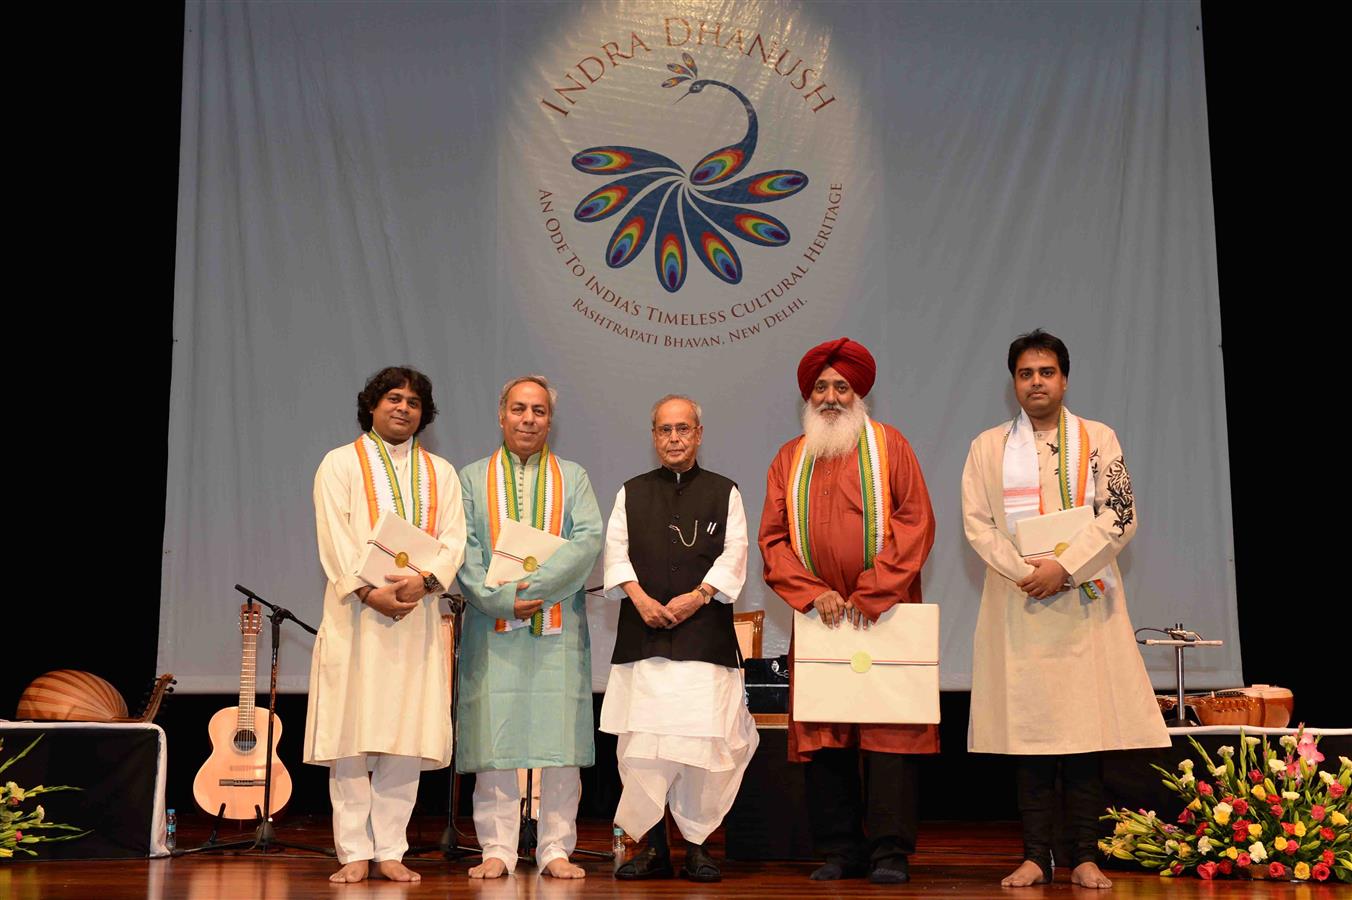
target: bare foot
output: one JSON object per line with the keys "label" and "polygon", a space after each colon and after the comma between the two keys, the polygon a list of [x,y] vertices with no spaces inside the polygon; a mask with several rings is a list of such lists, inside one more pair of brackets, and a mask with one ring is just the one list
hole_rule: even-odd
{"label": "bare foot", "polygon": [[1112,883],[1094,862],[1084,862],[1075,867],[1071,874],[1071,883],[1085,888],[1106,889],[1111,887]]}
{"label": "bare foot", "polygon": [[1039,864],[1026,859],[1014,872],[1002,879],[1001,887],[1019,887],[1030,886],[1049,883]]}
{"label": "bare foot", "polygon": [[357,883],[367,879],[369,870],[369,860],[358,860],[346,864],[339,870],[329,877],[329,881],[335,883]]}
{"label": "bare foot", "polygon": [[408,868],[399,860],[382,860],[377,862],[377,873],[390,881],[405,882],[416,882],[421,880],[420,874]]}
{"label": "bare foot", "polygon": [[482,863],[471,868],[468,873],[469,878],[484,879],[491,879],[503,877],[507,874],[506,864],[502,860],[495,858],[486,858]]}
{"label": "bare foot", "polygon": [[586,877],[586,872],[580,867],[571,863],[567,858],[560,857],[552,860],[542,870],[542,874],[561,879],[579,879]]}

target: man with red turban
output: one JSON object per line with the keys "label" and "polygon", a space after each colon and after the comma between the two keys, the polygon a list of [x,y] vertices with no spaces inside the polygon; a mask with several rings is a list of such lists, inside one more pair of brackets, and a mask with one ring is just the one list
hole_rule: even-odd
{"label": "man with red turban", "polygon": [[[865,399],[876,378],[876,363],[866,347],[845,337],[811,348],[798,367],[798,382],[805,404],[802,415],[803,433],[784,444],[769,468],[759,539],[767,584],[794,609],[805,613],[815,608],[826,625],[864,628],[896,603],[921,601],[920,573],[934,541],[934,516],[920,467],[908,442],[895,428],[870,420]],[[811,875],[815,881],[867,875],[877,884],[909,881],[908,858],[914,851],[917,826],[916,762],[909,755],[938,753],[938,728],[925,725],[869,725],[789,721],[789,761],[807,763],[806,780],[814,846],[826,862]],[[887,490],[863,490],[866,480],[886,485]],[[805,522],[807,527],[790,529],[790,521]]]}

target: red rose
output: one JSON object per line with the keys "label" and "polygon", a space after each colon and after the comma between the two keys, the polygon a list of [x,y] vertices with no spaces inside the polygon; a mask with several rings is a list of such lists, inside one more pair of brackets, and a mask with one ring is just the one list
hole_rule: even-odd
{"label": "red rose", "polygon": [[1174,875],[1179,875],[1185,870],[1181,863],[1174,863],[1170,868]]}
{"label": "red rose", "polygon": [[1327,880],[1330,874],[1330,870],[1329,866],[1322,862],[1316,864],[1311,868],[1311,873],[1314,879],[1318,881],[1323,881]]}
{"label": "red rose", "polygon": [[1239,798],[1234,801],[1232,805],[1235,813],[1242,816],[1248,812],[1249,806],[1247,801],[1243,798]]}
{"label": "red rose", "polygon": [[1342,797],[1346,791],[1346,788],[1339,782],[1335,782],[1329,786],[1329,793],[1332,798],[1337,799]]}
{"label": "red rose", "polygon": [[1218,870],[1221,874],[1229,876],[1232,872],[1232,862],[1228,859],[1222,859],[1218,864]]}
{"label": "red rose", "polygon": [[1232,806],[1232,808],[1236,799],[1232,796],[1227,795],[1222,798],[1222,802]]}
{"label": "red rose", "polygon": [[1205,782],[1199,781],[1197,784],[1197,790],[1200,795],[1207,796],[1213,796],[1214,792],[1211,786]]}
{"label": "red rose", "polygon": [[1273,816],[1280,817],[1283,812],[1282,807],[1280,803],[1275,803],[1270,806],[1270,811]]}
{"label": "red rose", "polygon": [[1200,864],[1197,868],[1197,872],[1198,876],[1205,880],[1211,880],[1217,869],[1216,863],[1210,862]]}
{"label": "red rose", "polygon": [[1331,866],[1334,862],[1334,852],[1330,849],[1326,849],[1321,855],[1321,860],[1323,863]]}
{"label": "red rose", "polygon": [[1255,769],[1248,772],[1248,777],[1251,783],[1257,784],[1263,782],[1263,776],[1260,770]]}
{"label": "red rose", "polygon": [[1278,862],[1273,862],[1269,865],[1268,870],[1269,876],[1275,878],[1280,878],[1284,877],[1286,873],[1286,869],[1284,865]]}
{"label": "red rose", "polygon": [[1294,823],[1287,822],[1280,823],[1282,828],[1287,835],[1294,835],[1295,827]]}
{"label": "red rose", "polygon": [[1242,868],[1246,868],[1252,864],[1252,859],[1247,851],[1240,851],[1235,861],[1236,865]]}
{"label": "red rose", "polygon": [[1320,830],[1319,834],[1322,839],[1330,842],[1335,839],[1335,834],[1332,828],[1324,825]]}
{"label": "red rose", "polygon": [[1181,824],[1190,824],[1194,821],[1194,817],[1192,811],[1185,808],[1179,815],[1177,821]]}
{"label": "red rose", "polygon": [[1322,805],[1316,804],[1311,807],[1310,814],[1314,821],[1318,822],[1322,820],[1326,813],[1326,808]]}
{"label": "red rose", "polygon": [[1298,841],[1292,840],[1287,842],[1286,847],[1284,852],[1290,855],[1295,855],[1299,848]]}
{"label": "red rose", "polygon": [[1242,821],[1234,826],[1233,835],[1234,843],[1241,844],[1248,840],[1248,836],[1247,823]]}

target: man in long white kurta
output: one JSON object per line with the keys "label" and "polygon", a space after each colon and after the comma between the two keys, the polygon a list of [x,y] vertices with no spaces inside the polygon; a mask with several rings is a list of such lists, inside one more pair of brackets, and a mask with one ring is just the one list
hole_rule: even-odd
{"label": "man in long white kurta", "polygon": [[624,788],[614,820],[629,835],[649,835],[646,850],[615,871],[619,879],[669,878],[672,872],[663,818],[668,802],[686,843],[684,875],[697,883],[719,881],[722,874],[703,846],[732,805],[759,737],[745,705],[731,607],[745,581],[748,540],[742,499],[734,482],[699,467],[695,457],[703,437],[699,408],[689,397],[670,395],[653,406],[653,442],[663,466],[629,481],[620,489],[607,528],[604,574],[606,595],[622,603],[617,640],[601,715],[600,730],[618,735],[617,761]]}
{"label": "man in long white kurta", "polygon": [[[320,561],[327,577],[323,616],[313,651],[303,761],[329,766],[336,850],[343,867],[332,880],[348,882],[365,878],[372,859],[383,876],[396,880],[418,880],[400,861],[407,848],[406,833],[421,770],[446,767],[451,756],[450,700],[445,648],[435,588],[452,583],[464,553],[465,529],[459,477],[448,461],[422,450],[415,435],[434,418],[430,382],[414,370],[392,369],[374,375],[359,399],[359,421],[367,433],[327,454],[316,475],[314,493]],[[356,574],[359,558],[381,509],[402,507],[405,517],[437,538],[441,546],[434,560],[417,561],[426,571],[380,588],[365,584]]]}
{"label": "man in long white kurta", "polygon": [[[1099,751],[1166,746],[1170,741],[1135,641],[1116,559],[1139,525],[1130,479],[1115,432],[1102,423],[1079,418],[1087,444],[1074,436],[1062,442],[1059,423],[1077,421],[1061,404],[1070,359],[1063,343],[1042,331],[1016,339],[1008,358],[1022,412],[1017,419],[984,432],[973,441],[963,474],[962,495],[966,538],[988,566],[975,636],[968,751],[1016,755],[1026,862],[1005,881],[1012,886],[1041,883],[1051,877],[1052,782],[1059,764],[1067,793],[1068,834],[1074,844],[1072,880],[1087,887],[1109,887],[1094,861],[1097,817],[1102,811]],[[1096,517],[1057,556],[1030,564],[1017,552],[1008,511],[1021,503],[1006,482],[1017,476],[1017,463],[1006,459],[1012,442],[1031,441],[1036,463],[1028,452],[1028,511],[1049,513],[1063,509],[1061,466],[1063,444],[1084,444],[1085,491]],[[1076,465],[1071,459],[1066,470],[1073,477]]]}

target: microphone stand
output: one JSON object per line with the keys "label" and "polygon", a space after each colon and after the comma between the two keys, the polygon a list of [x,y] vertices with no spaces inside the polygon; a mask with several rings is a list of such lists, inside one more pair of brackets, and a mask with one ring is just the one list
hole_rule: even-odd
{"label": "microphone stand", "polygon": [[265,755],[264,796],[263,809],[254,808],[260,820],[252,840],[246,839],[223,842],[215,840],[222,813],[217,813],[217,823],[206,843],[196,848],[173,852],[173,856],[233,849],[243,847],[246,852],[256,850],[266,853],[274,848],[302,850],[331,857],[336,855],[334,849],[281,841],[277,840],[271,820],[271,798],[274,724],[279,666],[280,629],[283,621],[289,619],[311,635],[317,635],[317,631],[285,608],[271,603],[237,583],[234,589],[247,597],[251,604],[255,601],[272,610],[269,618],[271,622],[271,663],[267,737]]}
{"label": "microphone stand", "polygon": [[458,708],[460,655],[463,615],[465,604],[463,596],[458,594],[444,593],[440,596],[447,601],[452,614],[452,657],[451,702],[452,750],[449,771],[449,805],[446,826],[437,845],[421,845],[410,848],[408,855],[414,855],[435,850],[441,852],[448,861],[454,862],[467,857],[481,854],[482,850],[458,829],[455,820],[459,799],[460,775],[455,771],[459,737],[458,724]]}
{"label": "microphone stand", "polygon": [[1224,642],[1220,640],[1206,640],[1194,631],[1186,630],[1181,622],[1174,627],[1165,629],[1147,629],[1169,634],[1168,640],[1152,639],[1137,640],[1145,646],[1172,646],[1175,652],[1176,690],[1176,716],[1172,719],[1166,719],[1166,727],[1173,728],[1189,727],[1192,723],[1188,721],[1185,703],[1184,665],[1184,650],[1191,647],[1210,646],[1223,646]]}

